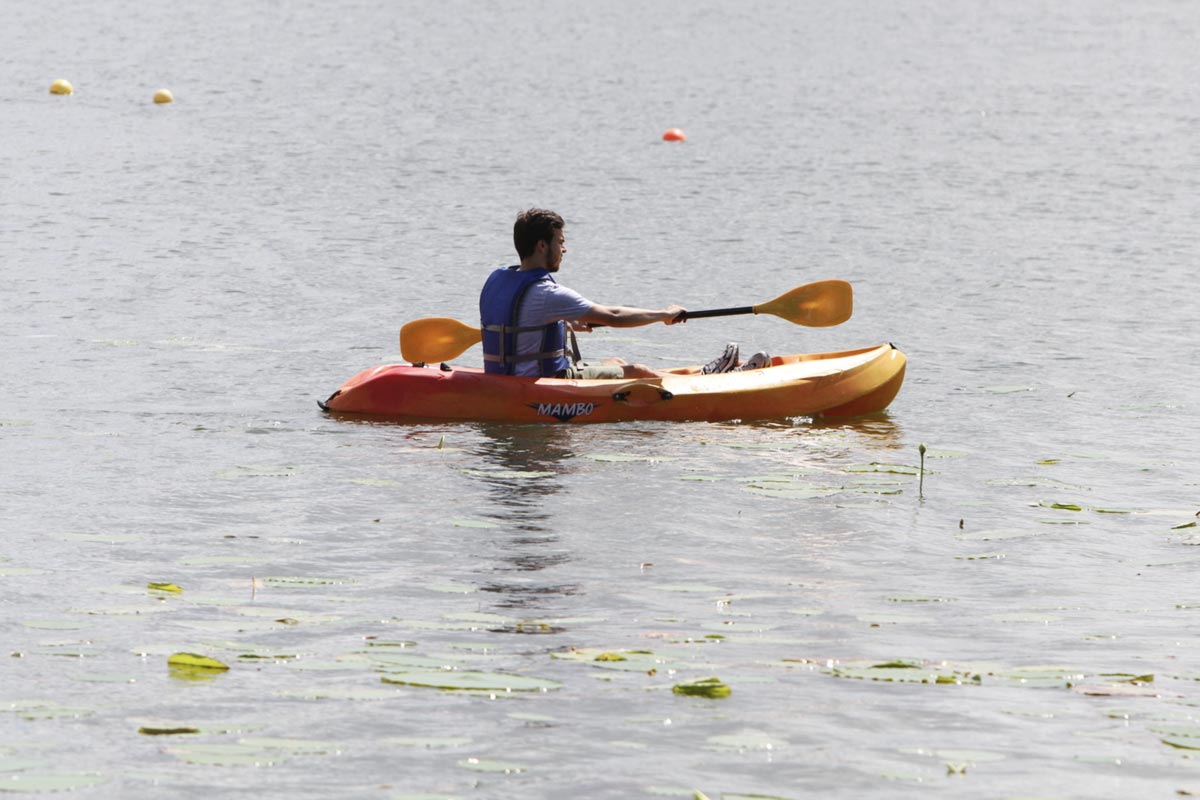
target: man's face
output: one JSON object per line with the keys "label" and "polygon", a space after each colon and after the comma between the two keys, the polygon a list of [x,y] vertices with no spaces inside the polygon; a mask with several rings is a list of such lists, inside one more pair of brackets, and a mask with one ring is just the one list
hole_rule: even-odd
{"label": "man's face", "polygon": [[547,247],[546,262],[545,268],[552,273],[557,272],[560,268],[562,257],[566,252],[565,237],[562,230],[558,228],[555,232]]}

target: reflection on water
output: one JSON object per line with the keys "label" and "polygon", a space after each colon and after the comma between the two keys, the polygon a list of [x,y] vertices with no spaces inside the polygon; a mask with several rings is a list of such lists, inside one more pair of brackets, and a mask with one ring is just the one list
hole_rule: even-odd
{"label": "reflection on water", "polygon": [[849,434],[856,434],[862,446],[891,450],[898,450],[904,447],[904,428],[885,410],[868,415],[846,419],[816,419],[808,426],[815,431],[837,430]]}
{"label": "reflection on water", "polygon": [[[472,474],[487,487],[492,509],[486,514],[502,524],[502,530],[513,532],[504,542],[490,579],[481,586],[481,591],[497,594],[495,606],[502,609],[545,612],[552,609],[554,598],[577,594],[577,585],[550,583],[554,568],[570,563],[571,554],[560,547],[560,536],[550,528],[552,516],[546,507],[546,500],[562,489],[560,474],[572,454],[570,429],[554,427],[481,424],[477,427],[481,437],[477,452],[486,467]],[[521,622],[505,631],[526,634],[558,633],[562,628],[542,623]]]}

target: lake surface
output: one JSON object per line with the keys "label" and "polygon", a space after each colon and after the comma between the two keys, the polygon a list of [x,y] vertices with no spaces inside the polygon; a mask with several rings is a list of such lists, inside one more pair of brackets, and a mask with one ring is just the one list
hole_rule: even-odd
{"label": "lake surface", "polygon": [[[0,789],[97,797],[179,796],[357,798],[637,797],[1122,798],[1200,794],[1199,363],[1195,288],[1200,151],[1199,11],[1193,3],[809,3],[58,3],[6,0],[0,38],[0,244],[4,270],[0,458]],[[590,334],[584,352],[662,366],[704,362],[735,340],[744,351],[819,352],[893,342],[910,356],[907,382],[888,413],[847,422],[537,426],[372,424],[327,418],[315,404],[364,366],[398,361],[397,329],[409,319],[444,315],[474,323],[478,287],[490,269],[511,262],[511,220],[531,204],[558,209],[569,223],[562,280],[597,302],[706,308],[762,302],[808,281],[842,277],[855,285],[855,317],[837,328],[805,329],[763,316]],[[730,689],[728,697],[686,696],[672,688],[711,677]],[[228,671],[168,668],[179,652],[216,658]],[[46,93],[57,77],[75,84],[70,98]],[[660,141],[669,126],[687,131],[685,144]],[[176,103],[150,102],[166,86]]]}

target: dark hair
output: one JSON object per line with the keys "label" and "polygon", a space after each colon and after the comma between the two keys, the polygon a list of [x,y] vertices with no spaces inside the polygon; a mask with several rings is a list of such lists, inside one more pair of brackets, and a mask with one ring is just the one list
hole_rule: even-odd
{"label": "dark hair", "polygon": [[561,230],[564,226],[564,222],[561,216],[552,211],[536,208],[531,208],[521,213],[515,221],[513,231],[514,244],[519,257],[523,259],[535,252],[537,241],[544,241],[548,243],[553,239],[555,230]]}

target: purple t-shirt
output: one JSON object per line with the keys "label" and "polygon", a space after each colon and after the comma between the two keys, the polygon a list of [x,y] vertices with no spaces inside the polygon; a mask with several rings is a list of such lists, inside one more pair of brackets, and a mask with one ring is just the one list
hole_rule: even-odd
{"label": "purple t-shirt", "polygon": [[[543,325],[560,320],[568,322],[578,319],[592,308],[593,303],[574,291],[551,281],[539,281],[528,289],[522,301],[518,322],[519,326]],[[540,353],[542,334],[538,332],[518,334],[517,355]],[[520,376],[537,376],[541,374],[538,361],[525,361],[515,364],[514,374]]]}

